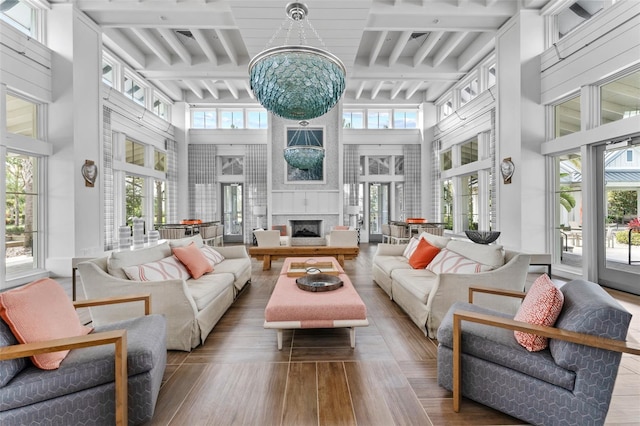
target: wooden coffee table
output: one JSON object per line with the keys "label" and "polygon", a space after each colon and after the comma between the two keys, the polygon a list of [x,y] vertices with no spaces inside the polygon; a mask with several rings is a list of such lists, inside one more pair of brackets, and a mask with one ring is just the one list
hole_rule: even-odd
{"label": "wooden coffee table", "polygon": [[[350,328],[350,339],[351,347],[355,348],[355,327],[368,326],[365,305],[337,260],[332,257],[319,257],[315,258],[286,258],[279,277],[265,310],[265,317],[264,328],[277,329],[277,341],[278,349],[282,350],[283,329],[322,328]],[[333,262],[340,278],[344,282],[343,286],[335,290],[322,292],[311,292],[300,289],[296,283],[296,277],[287,277],[287,271],[291,262],[306,261]]]}

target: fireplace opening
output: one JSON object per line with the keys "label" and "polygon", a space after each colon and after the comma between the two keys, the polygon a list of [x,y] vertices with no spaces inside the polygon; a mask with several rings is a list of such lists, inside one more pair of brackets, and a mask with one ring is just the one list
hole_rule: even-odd
{"label": "fireplace opening", "polygon": [[293,238],[316,238],[321,237],[322,227],[322,220],[290,220],[291,230],[291,234]]}

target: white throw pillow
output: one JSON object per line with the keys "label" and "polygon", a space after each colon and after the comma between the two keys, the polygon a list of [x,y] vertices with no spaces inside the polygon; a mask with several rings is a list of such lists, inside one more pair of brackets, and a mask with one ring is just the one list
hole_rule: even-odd
{"label": "white throw pillow", "polygon": [[432,245],[439,248],[443,248],[447,246],[447,245],[451,240],[451,238],[432,234],[427,232],[422,232],[419,238],[423,238]]}
{"label": "white throw pillow", "polygon": [[489,271],[495,269],[491,266],[476,262],[450,250],[443,248],[438,254],[429,264],[426,269],[436,274],[447,273],[476,273]]}
{"label": "white throw pillow", "polygon": [[161,260],[171,255],[172,253],[168,243],[164,242],[155,246],[134,250],[120,250],[112,252],[107,261],[107,268],[109,274],[118,278],[124,279],[128,278],[123,268]]}
{"label": "white throw pillow", "polygon": [[409,259],[414,252],[418,245],[419,241],[419,239],[413,236],[405,248],[404,253],[403,251],[403,256]]}
{"label": "white throw pillow", "polygon": [[497,268],[504,265],[504,253],[502,245],[486,245],[457,240],[452,240],[447,244],[446,248],[474,261]]}
{"label": "white throw pillow", "polygon": [[130,280],[141,281],[159,281],[171,279],[187,279],[191,278],[189,272],[181,262],[173,256],[170,256],[161,260],[144,264],[126,267],[122,268]]}
{"label": "white throw pillow", "polygon": [[205,257],[212,265],[213,266],[220,263],[225,259],[224,256],[217,251],[211,247],[207,245],[205,245],[199,249],[201,250],[201,251]]}

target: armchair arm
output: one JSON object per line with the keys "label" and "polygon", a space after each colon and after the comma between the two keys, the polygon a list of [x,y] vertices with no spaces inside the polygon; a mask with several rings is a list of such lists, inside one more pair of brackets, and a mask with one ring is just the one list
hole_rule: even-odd
{"label": "armchair arm", "polygon": [[138,301],[144,301],[145,309],[145,315],[149,315],[151,312],[151,294],[147,293],[148,294],[134,294],[127,296],[120,296],[108,297],[97,299],[92,299],[72,302],[75,308],[81,308],[95,306],[101,306],[114,304],[121,303],[126,303]]}
{"label": "armchair arm", "polygon": [[633,343],[612,339],[545,326],[536,325],[492,315],[465,311],[456,311],[453,315],[453,408],[456,413],[460,410],[462,380],[461,369],[461,351],[462,321],[467,321],[518,331],[530,333],[549,338],[562,340],[591,347],[636,355],[640,355],[640,346]]}
{"label": "armchair arm", "polygon": [[469,287],[468,291],[469,293],[469,303],[473,303],[473,296],[475,292],[482,293],[497,295],[502,296],[514,297],[522,299],[526,296],[525,292],[509,290],[492,287]]}
{"label": "armchair arm", "polygon": [[234,246],[220,246],[213,248],[226,258],[232,259],[239,258],[249,258],[246,247],[242,245],[238,245]]}
{"label": "armchair arm", "polygon": [[403,254],[407,244],[398,244],[380,243],[377,247],[376,256],[400,256]]}
{"label": "armchair arm", "polygon": [[38,342],[0,347],[0,360],[5,360],[25,357],[40,354],[110,344],[115,344],[115,407],[116,425],[128,425],[128,404],[127,397],[128,393],[127,358],[127,330],[113,330],[93,334]]}

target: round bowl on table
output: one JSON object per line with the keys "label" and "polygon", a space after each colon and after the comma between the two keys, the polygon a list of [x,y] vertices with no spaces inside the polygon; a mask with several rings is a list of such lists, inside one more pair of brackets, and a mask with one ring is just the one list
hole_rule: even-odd
{"label": "round bowl on table", "polygon": [[495,241],[500,235],[500,231],[486,231],[466,230],[465,233],[470,240],[476,243],[481,244],[489,244]]}

